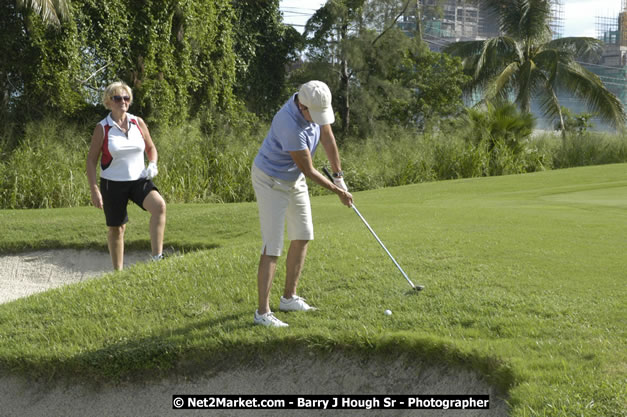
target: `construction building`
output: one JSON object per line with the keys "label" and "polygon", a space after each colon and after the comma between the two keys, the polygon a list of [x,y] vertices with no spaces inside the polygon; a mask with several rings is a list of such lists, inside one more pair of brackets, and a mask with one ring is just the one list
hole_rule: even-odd
{"label": "construction building", "polygon": [[[599,76],[606,88],[617,96],[627,109],[627,0],[623,0],[621,12],[616,16],[596,16],[595,21],[596,37],[604,43],[604,48],[601,57],[597,59],[579,62],[583,67]],[[568,95],[559,98],[561,103],[576,113],[588,113],[589,111],[578,98]],[[598,119],[592,119],[597,128],[603,128],[603,122]]]}
{"label": "construction building", "polygon": [[585,67],[599,76],[607,87],[618,96],[627,108],[627,0],[623,0],[622,5],[622,10],[617,17],[597,17],[596,24],[597,37],[604,42],[605,46],[601,59],[594,63],[584,64]]}
{"label": "construction building", "polygon": [[[497,20],[492,11],[487,8],[481,0],[417,0],[408,9],[400,23],[400,27],[410,34],[414,32],[418,24],[423,40],[435,51],[440,51],[443,47],[452,42],[468,40],[481,40],[499,36],[500,32]],[[562,0],[552,0],[551,7],[553,18],[550,25],[555,37],[559,37],[563,32],[563,21],[564,17],[562,4]]]}
{"label": "construction building", "polygon": [[[410,6],[399,24],[409,35],[415,34],[418,29],[422,37],[432,50],[439,51],[452,42],[471,40],[483,40],[501,35],[497,20],[490,10],[484,7],[482,0],[416,0],[415,4]],[[584,67],[599,76],[607,88],[615,94],[627,108],[627,0],[622,0],[622,12],[617,16],[596,18],[597,37],[604,42],[605,46],[602,57],[598,60],[587,62],[580,62]],[[551,0],[552,18],[550,24],[554,39],[563,37],[564,19],[563,0]],[[575,113],[585,113],[590,112],[581,100],[564,92],[559,92],[558,97],[561,104]],[[540,128],[551,128],[536,105],[532,104]],[[594,124],[602,128],[602,121],[593,118]]]}

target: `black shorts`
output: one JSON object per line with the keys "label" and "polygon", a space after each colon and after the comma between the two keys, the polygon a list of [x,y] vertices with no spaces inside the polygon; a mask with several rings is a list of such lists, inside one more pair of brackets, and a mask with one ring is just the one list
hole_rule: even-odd
{"label": "black shorts", "polygon": [[151,180],[143,178],[135,181],[114,181],[100,178],[100,189],[103,201],[103,206],[106,219],[106,224],[111,227],[122,226],[128,222],[128,215],[127,210],[128,200],[132,201],[144,210],[143,202],[146,197],[152,190],[159,191],[155,185]]}

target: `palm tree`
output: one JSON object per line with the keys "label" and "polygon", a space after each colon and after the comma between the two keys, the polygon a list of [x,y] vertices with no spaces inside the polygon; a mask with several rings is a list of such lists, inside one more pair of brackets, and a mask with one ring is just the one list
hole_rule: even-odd
{"label": "palm tree", "polygon": [[16,0],[18,7],[20,7],[33,10],[35,13],[40,14],[44,22],[51,25],[59,26],[61,20],[66,18],[69,16],[70,0]]}
{"label": "palm tree", "polygon": [[508,99],[514,93],[516,103],[523,113],[530,113],[531,98],[539,98],[543,113],[552,119],[558,119],[560,127],[564,133],[564,122],[560,105],[557,96],[557,90],[567,90],[585,102],[589,109],[616,127],[625,125],[625,112],[622,102],[605,87],[599,77],[579,65],[575,59],[581,57],[599,56],[602,48],[602,42],[593,38],[573,37],[552,40],[550,27],[551,7],[549,0],[484,0],[498,19],[502,36],[479,41],[464,41],[454,43],[445,48],[445,52],[462,58],[464,68],[473,78],[470,88],[483,93],[483,102],[495,99]]}

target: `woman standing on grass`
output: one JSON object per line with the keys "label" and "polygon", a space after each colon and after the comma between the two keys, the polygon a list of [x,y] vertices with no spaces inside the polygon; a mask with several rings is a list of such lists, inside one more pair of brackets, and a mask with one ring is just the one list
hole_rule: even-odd
{"label": "woman standing on grass", "polygon": [[[104,210],[108,232],[108,246],[114,269],[119,270],[123,269],[124,246],[124,232],[128,221],[127,206],[129,199],[151,214],[150,225],[150,235],[153,261],[162,258],[163,241],[166,219],[166,204],[152,180],[157,174],[157,150],[152,141],[146,124],[141,118],[128,113],[132,100],[132,92],[129,86],[121,81],[109,85],[105,90],[103,97],[103,104],[111,113],[94,128],[87,160],[87,175],[91,193],[91,200],[94,206]],[[100,188],[97,183],[97,164],[100,157]],[[144,163],[144,151],[149,161],[146,169]]]}
{"label": "woman standing on grass", "polygon": [[[344,205],[352,207],[352,197],[344,183],[339,154],[331,126],[334,121],[334,115],[331,104],[331,94],[326,84],[319,81],[311,81],[302,85],[298,93],[294,93],[274,117],[269,131],[254,161],[252,169],[252,181],[258,205],[263,243],[258,270],[258,308],[254,315],[254,323],[272,327],[284,327],[288,325],[276,318],[270,310],[269,297],[278,259],[282,252],[284,228],[287,219],[288,237],[291,241],[286,260],[286,285],[278,309],[282,311],[310,311],[315,309],[307,304],[304,299],[295,294],[306,255],[308,242],[313,239],[313,222],[306,178],[336,193]],[[319,142],[321,143],[333,170],[334,182],[330,181],[314,168],[312,160]]]}

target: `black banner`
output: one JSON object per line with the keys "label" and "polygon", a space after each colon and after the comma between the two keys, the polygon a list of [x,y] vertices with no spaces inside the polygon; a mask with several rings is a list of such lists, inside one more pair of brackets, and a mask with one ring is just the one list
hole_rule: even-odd
{"label": "black banner", "polygon": [[359,409],[363,410],[374,409],[438,409],[442,410],[453,409],[489,409],[489,395],[483,395],[173,395],[172,400],[173,409]]}

